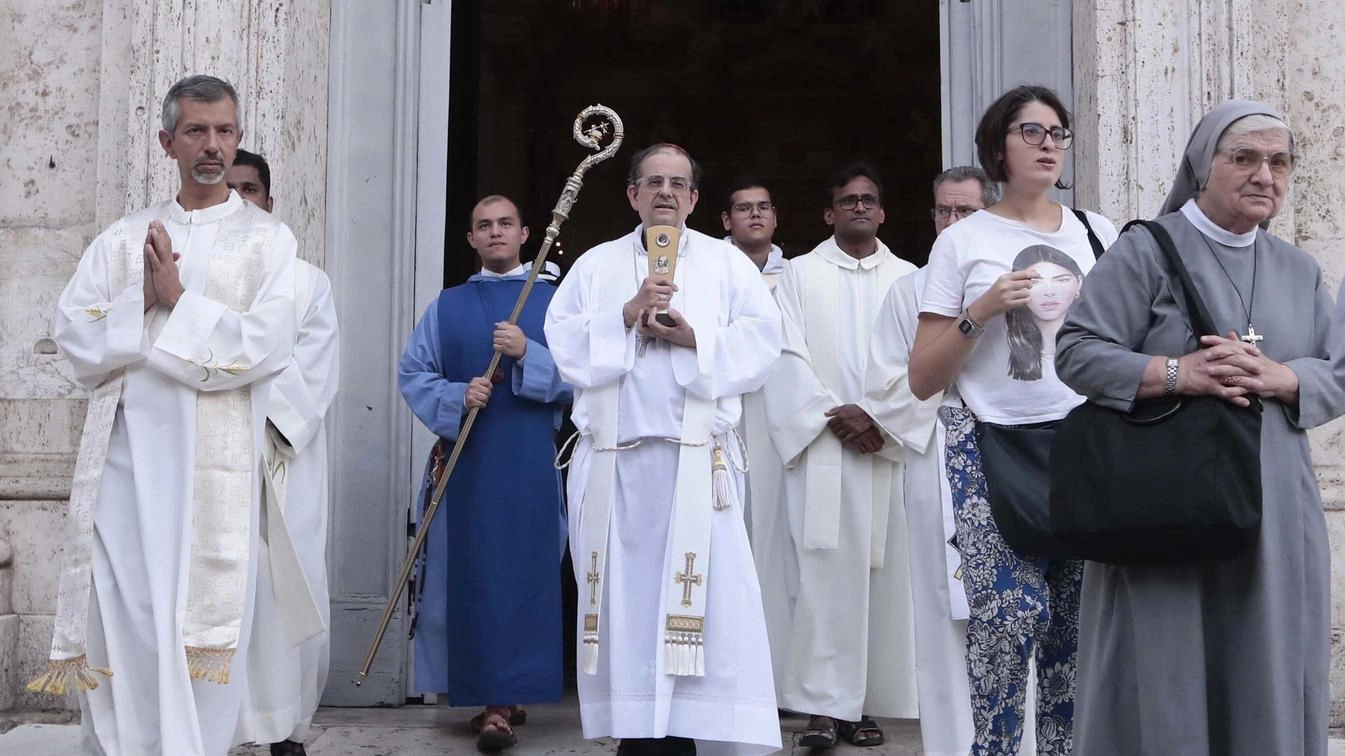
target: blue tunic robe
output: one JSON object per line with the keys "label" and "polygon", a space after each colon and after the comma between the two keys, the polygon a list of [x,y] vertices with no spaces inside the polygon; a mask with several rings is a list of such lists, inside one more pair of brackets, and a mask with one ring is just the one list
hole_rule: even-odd
{"label": "blue tunic robe", "polygon": [[[562,405],[571,401],[571,387],[561,381],[545,345],[543,319],[555,287],[538,280],[518,323],[529,341],[522,365],[504,356],[489,402],[479,413],[430,529],[417,588],[414,679],[417,690],[445,693],[452,705],[500,705],[557,701],[563,692],[560,562],[564,528],[559,476],[553,465],[555,433]],[[421,319],[399,364],[399,389],[416,417],[441,438],[428,462],[415,510],[424,509],[465,416],[463,400],[468,382],[490,363],[495,322],[506,321],[523,286],[523,274],[500,278],[477,275],[465,284],[444,290]]]}

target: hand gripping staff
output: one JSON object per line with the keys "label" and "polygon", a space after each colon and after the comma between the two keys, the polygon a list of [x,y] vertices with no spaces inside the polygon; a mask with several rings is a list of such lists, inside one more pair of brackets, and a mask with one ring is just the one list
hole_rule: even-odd
{"label": "hand gripping staff", "polygon": [[[616,112],[602,105],[594,105],[582,110],[573,124],[573,136],[581,145],[598,152],[585,158],[568,179],[555,207],[542,244],[508,321],[511,325],[516,324],[539,273],[543,270],[547,255],[582,188],[582,178],[591,167],[609,158],[618,151],[624,136],[622,121]],[[358,687],[367,677],[378,649],[429,532],[429,528],[480,408],[471,408],[468,413],[399,574],[355,682]],[[494,374],[503,356],[497,351],[482,376],[488,378]],[[600,141],[610,133],[611,142],[604,148]],[[585,124],[592,119],[592,125]]]}

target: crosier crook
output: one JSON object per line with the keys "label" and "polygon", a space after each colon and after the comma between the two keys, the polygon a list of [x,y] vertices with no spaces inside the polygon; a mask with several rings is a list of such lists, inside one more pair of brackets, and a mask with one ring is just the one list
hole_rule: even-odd
{"label": "crosier crook", "polygon": [[[581,145],[598,152],[585,158],[568,179],[555,207],[542,244],[508,321],[511,326],[516,324],[562,224],[567,219],[582,187],[582,178],[591,167],[615,155],[624,137],[622,121],[615,111],[599,104],[584,109],[574,121],[573,136]],[[398,602],[405,588],[418,555],[429,532],[429,527],[480,409],[476,407],[469,410],[403,565],[354,684],[359,687],[365,681]],[[501,353],[495,352],[483,375],[487,380],[495,373],[502,358]],[[611,141],[604,149],[600,140],[611,130]],[[599,119],[585,129],[586,122],[592,118]]]}

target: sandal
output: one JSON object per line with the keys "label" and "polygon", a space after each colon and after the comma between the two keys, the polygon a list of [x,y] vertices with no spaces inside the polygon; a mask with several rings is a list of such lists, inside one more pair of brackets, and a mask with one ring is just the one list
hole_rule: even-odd
{"label": "sandal", "polygon": [[509,723],[509,719],[513,714],[512,707],[489,707],[484,713],[483,724],[477,740],[477,747],[480,751],[489,753],[498,752],[513,746],[516,742],[516,737]]}
{"label": "sandal", "polygon": [[838,741],[838,732],[837,721],[831,717],[819,715],[812,715],[799,740],[799,745],[806,748],[827,749],[835,747]]}
{"label": "sandal", "polygon": [[871,747],[880,745],[885,742],[885,737],[883,732],[872,718],[862,717],[858,722],[840,722],[838,728],[838,735],[852,745],[859,747]]}
{"label": "sandal", "polygon": [[[501,709],[510,709],[511,712],[508,719],[508,723],[511,727],[515,727],[526,724],[527,718],[527,712],[523,707],[515,705],[511,707],[493,707]],[[474,734],[479,734],[484,726],[487,711],[483,711],[472,718],[470,721],[471,732]]]}

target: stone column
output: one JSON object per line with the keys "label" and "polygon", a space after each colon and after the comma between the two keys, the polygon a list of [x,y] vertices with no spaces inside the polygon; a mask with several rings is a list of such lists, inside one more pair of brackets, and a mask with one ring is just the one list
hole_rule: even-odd
{"label": "stone column", "polygon": [[[1079,154],[1075,165],[1079,206],[1095,208],[1119,223],[1135,217],[1154,217],[1171,184],[1188,135],[1204,111],[1230,98],[1257,99],[1282,110],[1294,131],[1299,162],[1283,212],[1272,222],[1271,231],[1315,255],[1334,291],[1345,271],[1345,172],[1339,170],[1345,151],[1345,56],[1338,31],[1345,27],[1345,4],[1328,0],[1095,0],[1074,6],[1074,52]],[[1332,545],[1334,586],[1345,585],[1345,441],[1339,420],[1310,434]],[[1336,592],[1333,605],[1332,725],[1345,726],[1345,597]]]}
{"label": "stone column", "polygon": [[[56,300],[93,235],[127,212],[171,198],[177,186],[176,168],[157,143],[161,100],[173,82],[189,73],[211,73],[233,82],[243,100],[243,146],[266,156],[271,163],[277,215],[295,231],[303,257],[322,265],[325,245],[327,88],[330,0],[7,0],[4,7],[12,32],[0,46],[0,81],[7,97],[0,124],[7,141],[0,181],[0,529],[8,528],[13,543],[13,606],[0,612],[17,616],[17,651],[5,644],[6,619],[0,616],[0,670],[12,670],[18,683],[35,675],[44,664],[50,637],[64,511],[84,410],[84,395],[51,341]],[[50,707],[67,703],[19,691],[0,673],[0,711],[10,706],[15,691],[19,707]]]}

